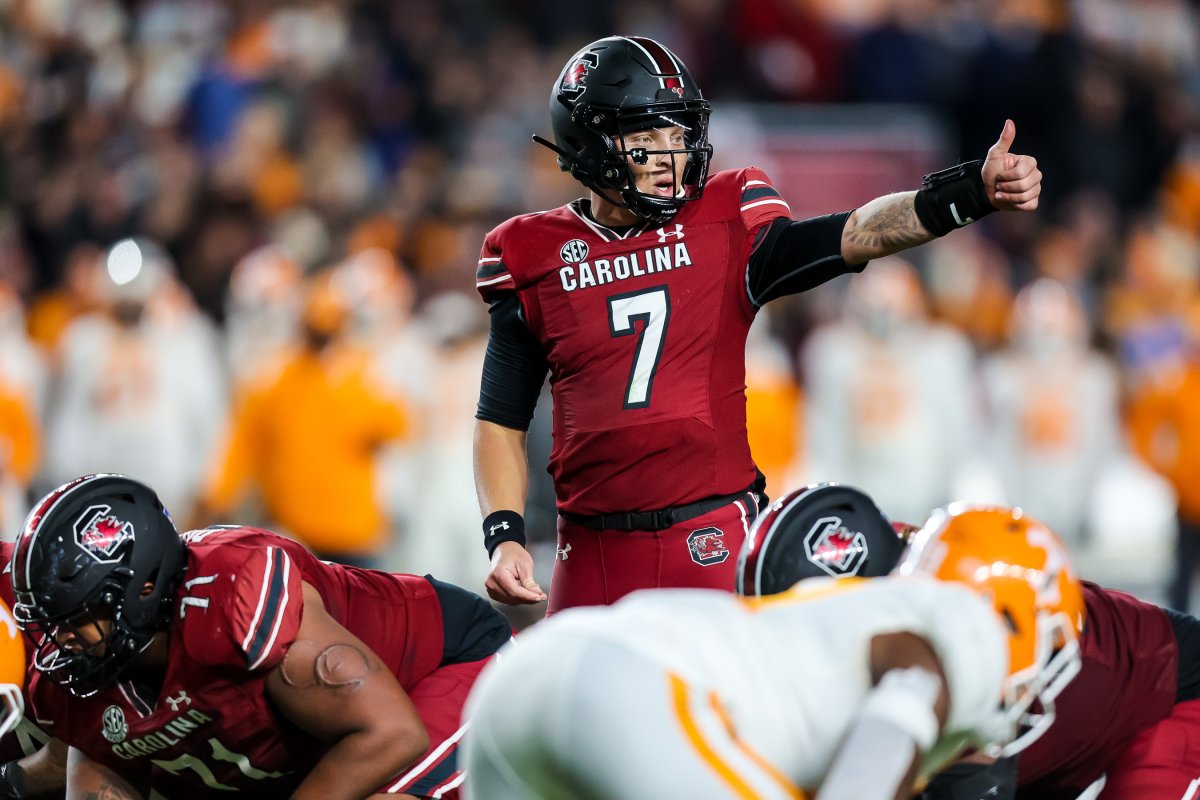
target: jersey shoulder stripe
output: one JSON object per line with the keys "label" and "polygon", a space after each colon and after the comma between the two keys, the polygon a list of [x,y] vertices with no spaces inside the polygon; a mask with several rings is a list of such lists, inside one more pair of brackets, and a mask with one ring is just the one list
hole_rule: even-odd
{"label": "jersey shoulder stripe", "polygon": [[289,601],[288,580],[291,570],[291,558],[279,547],[269,547],[266,554],[263,580],[258,603],[242,646],[246,656],[247,667],[252,670],[258,667],[271,650],[284,616],[284,611]]}
{"label": "jersey shoulder stripe", "polygon": [[771,205],[780,206],[790,214],[791,210],[788,204],[774,187],[767,180],[757,179],[748,179],[743,186],[740,201],[740,211],[744,214],[749,210],[763,206]]}
{"label": "jersey shoulder stripe", "polygon": [[479,259],[476,274],[476,287],[480,288],[492,286],[499,284],[506,280],[511,280],[512,276],[500,257],[484,257]]}

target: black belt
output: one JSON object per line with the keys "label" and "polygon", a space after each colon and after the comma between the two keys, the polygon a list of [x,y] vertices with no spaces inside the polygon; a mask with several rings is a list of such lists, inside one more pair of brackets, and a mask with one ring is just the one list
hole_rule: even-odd
{"label": "black belt", "polygon": [[689,504],[650,511],[630,512],[621,512],[593,515],[581,515],[559,510],[560,515],[570,522],[594,530],[651,531],[665,530],[679,523],[702,515],[724,506],[754,492],[758,482],[756,484],[735,493],[707,498]]}

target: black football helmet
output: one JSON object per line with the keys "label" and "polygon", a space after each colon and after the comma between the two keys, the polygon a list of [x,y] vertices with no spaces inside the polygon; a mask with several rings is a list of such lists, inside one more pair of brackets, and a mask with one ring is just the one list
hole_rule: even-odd
{"label": "black football helmet", "polygon": [[[14,617],[33,645],[33,666],[77,696],[86,697],[113,683],[120,672],[149,645],[155,633],[167,627],[171,617],[175,593],[185,569],[186,549],[170,517],[153,490],[136,480],[114,473],[82,476],[48,493],[31,512],[16,543],[11,564],[11,576],[15,596]],[[84,636],[83,627],[96,624],[95,635]],[[106,632],[95,620],[111,621]]]}
{"label": "black football helmet", "polygon": [[[669,219],[687,202],[702,196],[713,148],[708,143],[708,121],[711,110],[682,61],[663,45],[649,38],[614,36],[593,42],[580,50],[569,60],[554,84],[550,98],[550,115],[555,140],[553,144],[538,136],[533,139],[557,152],[559,167],[611,201],[616,191],[621,205],[643,219],[659,222]],[[668,197],[639,192],[628,160],[644,165],[651,156],[667,154],[687,160],[681,182]],[[626,147],[625,136],[638,130],[678,126],[684,129],[683,149],[653,150]]]}
{"label": "black football helmet", "polygon": [[773,503],[757,518],[739,556],[736,591],[742,596],[755,596],[784,592],[800,580],[815,577],[874,577],[888,574],[898,562],[906,544],[901,536],[868,495],[855,488],[834,483],[818,483],[794,491]]}

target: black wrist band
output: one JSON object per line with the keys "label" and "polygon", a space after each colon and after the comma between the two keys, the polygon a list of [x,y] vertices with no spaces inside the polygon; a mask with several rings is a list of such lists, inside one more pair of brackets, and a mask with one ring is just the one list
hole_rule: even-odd
{"label": "black wrist band", "polygon": [[526,542],[524,530],[525,524],[522,516],[514,511],[508,510],[501,510],[490,513],[483,521],[484,544],[490,560],[497,546],[503,542],[514,541],[524,547]]}
{"label": "black wrist band", "polygon": [[976,160],[924,176],[923,189],[917,192],[914,203],[916,215],[924,227],[936,236],[942,236],[951,231],[971,223],[996,210],[987,197],[982,178],[983,160]]}

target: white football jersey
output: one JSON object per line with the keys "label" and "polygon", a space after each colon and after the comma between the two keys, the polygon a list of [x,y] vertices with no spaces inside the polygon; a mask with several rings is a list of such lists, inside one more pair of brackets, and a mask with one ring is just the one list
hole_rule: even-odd
{"label": "white football jersey", "polygon": [[1012,734],[999,729],[998,711],[1008,658],[1007,636],[991,605],[965,586],[922,577],[890,577],[870,580],[813,579],[777,596],[747,599],[708,590],[651,590],[634,593],[610,608],[569,609],[526,633],[513,646],[520,649],[524,640],[559,633],[608,638],[641,653],[697,686],[708,686],[719,695],[740,738],[801,786],[819,786],[871,685],[869,650],[874,635],[909,631],[929,641],[944,667],[950,696],[950,716],[941,739],[920,765],[923,776],[944,765],[966,742],[981,745]]}

